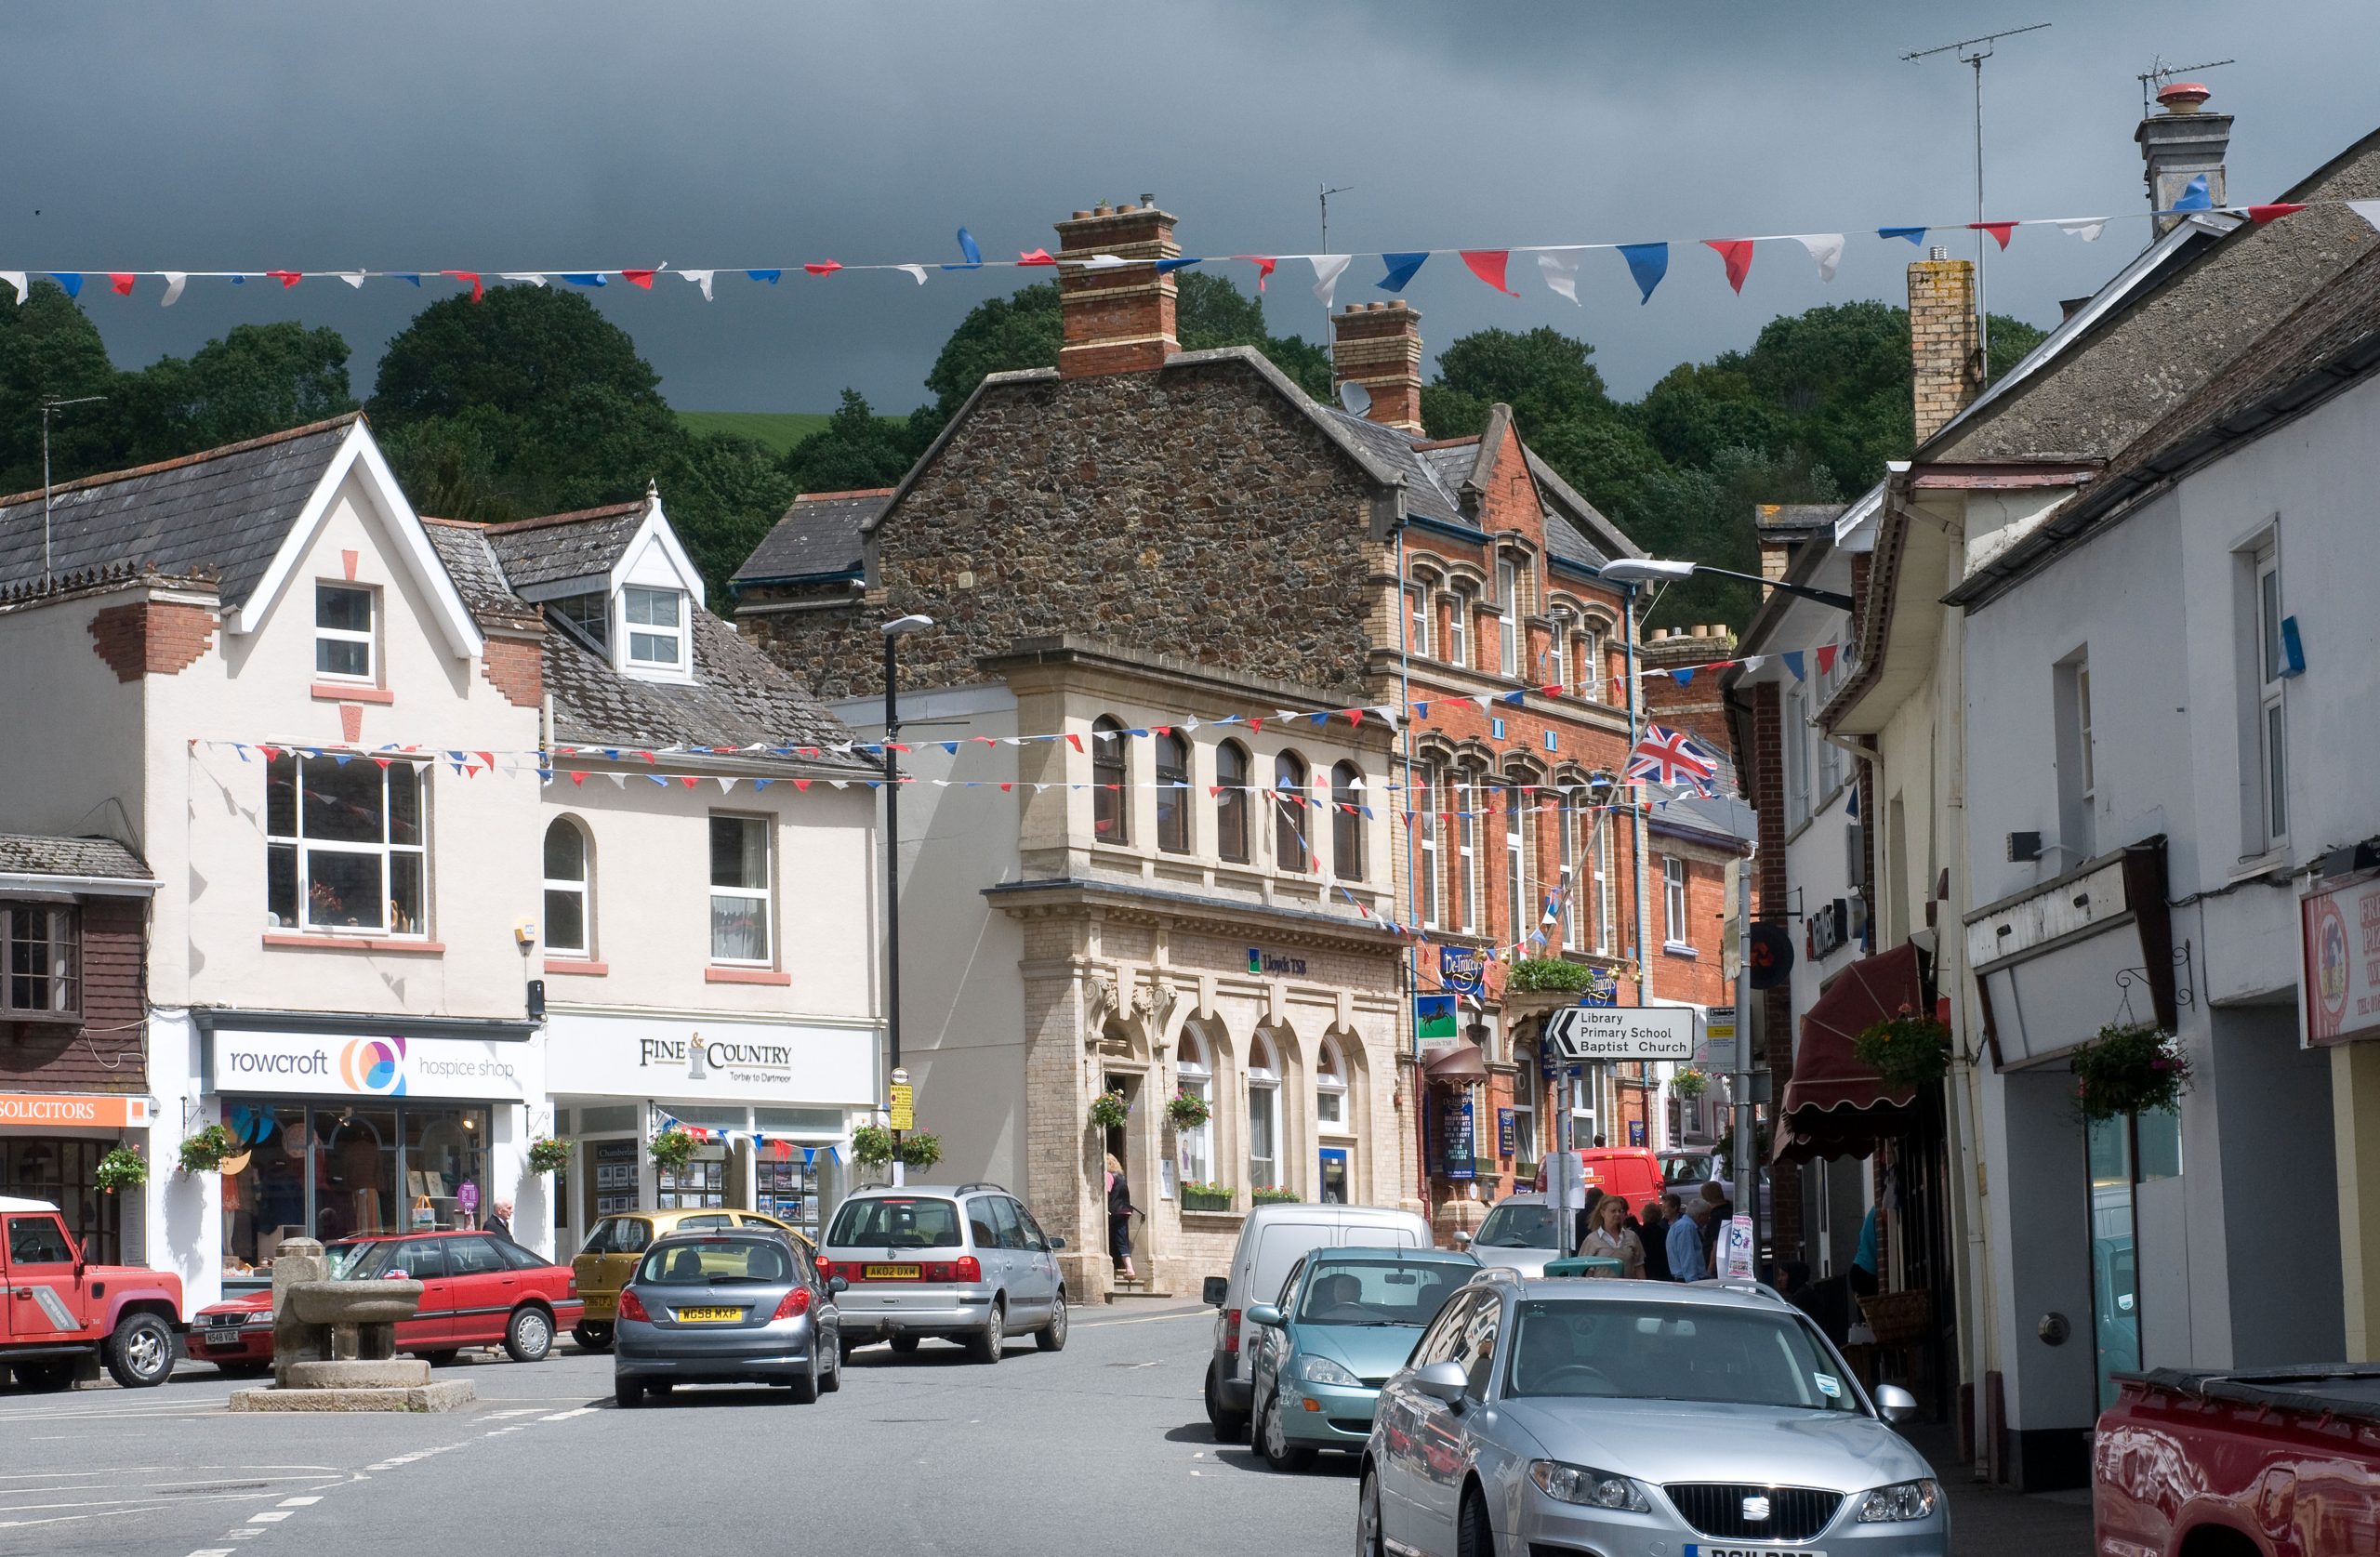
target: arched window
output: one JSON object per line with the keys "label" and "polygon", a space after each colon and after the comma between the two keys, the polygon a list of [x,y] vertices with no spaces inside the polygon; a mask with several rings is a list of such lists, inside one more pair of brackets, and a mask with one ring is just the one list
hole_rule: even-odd
{"label": "arched window", "polygon": [[1511,941],[1521,941],[1533,932],[1539,917],[1538,906],[1528,897],[1527,866],[1528,835],[1533,819],[1530,814],[1531,796],[1517,779],[1507,785],[1504,794],[1505,887],[1508,909],[1507,934]]}
{"label": "arched window", "polygon": [[1468,666],[1471,662],[1469,646],[1472,624],[1473,598],[1467,587],[1458,587],[1449,598],[1448,649],[1447,659],[1453,664]]}
{"label": "arched window", "polygon": [[1601,701],[1603,678],[1602,661],[1597,634],[1591,628],[1581,633],[1578,640],[1577,667],[1573,675],[1578,694],[1588,701]]}
{"label": "arched window", "polygon": [[1326,1037],[1319,1042],[1316,1063],[1316,1121],[1325,1133],[1345,1133],[1352,1129],[1352,1116],[1348,1102],[1349,1085],[1348,1075],[1342,1051],[1335,1040]]}
{"label": "arched window", "polygon": [[1362,811],[1366,799],[1359,771],[1352,762],[1341,762],[1334,767],[1331,776],[1333,872],[1342,880],[1362,880],[1365,875],[1364,860],[1365,845]]}
{"label": "arched window", "polygon": [[549,825],[543,841],[545,942],[548,952],[585,957],[591,955],[591,917],[587,838],[576,823],[567,818],[556,818]]}
{"label": "arched window", "polygon": [[1249,824],[1250,768],[1247,749],[1236,742],[1225,741],[1216,748],[1216,771],[1215,825],[1217,853],[1224,862],[1248,863],[1250,844]]}
{"label": "arched window", "polygon": [[1214,1097],[1213,1071],[1209,1048],[1195,1027],[1185,1027],[1181,1036],[1176,1061],[1178,1094],[1197,1099],[1208,1105],[1210,1115],[1209,1122],[1175,1131],[1179,1177],[1184,1186],[1210,1182],[1213,1177],[1212,1146],[1214,1128],[1211,1118]]}
{"label": "arched window", "polygon": [[1508,677],[1520,675],[1520,566],[1516,559],[1501,559],[1498,566],[1499,661],[1501,674]]}
{"label": "arched window", "polygon": [[1464,770],[1455,789],[1457,863],[1453,909],[1456,929],[1462,933],[1475,933],[1480,922],[1477,859],[1476,855],[1477,814],[1486,802],[1487,791],[1474,770]]}
{"label": "arched window", "polygon": [[1274,802],[1276,816],[1276,864],[1280,870],[1304,873],[1316,868],[1306,841],[1311,830],[1305,806],[1308,770],[1304,760],[1295,753],[1284,751],[1276,757]]}
{"label": "arched window", "polygon": [[1414,811],[1419,836],[1419,906],[1423,926],[1432,930],[1439,927],[1440,899],[1438,810],[1441,795],[1434,770],[1425,764],[1413,771],[1408,806]]}
{"label": "arched window", "polygon": [[1584,951],[1585,904],[1580,901],[1584,880],[1584,864],[1580,852],[1587,800],[1583,794],[1568,789],[1560,796],[1558,816],[1559,858],[1556,866],[1559,896],[1560,943],[1567,950]]}
{"label": "arched window", "polygon": [[1407,652],[1411,658],[1428,658],[1432,655],[1433,634],[1434,598],[1428,578],[1418,576],[1407,586],[1408,622]]}
{"label": "arched window", "polygon": [[1190,767],[1188,744],[1180,736],[1169,732],[1156,737],[1155,768],[1157,848],[1165,851],[1180,853],[1190,852]]}
{"label": "arched window", "polygon": [[1248,1156],[1250,1191],[1279,1187],[1284,1183],[1280,1120],[1280,1073],[1278,1053],[1270,1036],[1260,1032],[1252,1037],[1249,1058],[1248,1112]]}
{"label": "arched window", "polygon": [[[1539,673],[1530,676],[1531,680],[1567,683],[1572,680],[1568,672],[1569,651],[1572,640],[1573,617],[1568,607],[1558,607],[1552,613],[1552,628],[1546,659]],[[1565,691],[1575,693],[1575,687],[1565,685]]]}
{"label": "arched window", "polygon": [[1129,766],[1122,724],[1112,717],[1103,717],[1093,723],[1091,746],[1092,797],[1095,838],[1100,842],[1119,845],[1129,843]]}

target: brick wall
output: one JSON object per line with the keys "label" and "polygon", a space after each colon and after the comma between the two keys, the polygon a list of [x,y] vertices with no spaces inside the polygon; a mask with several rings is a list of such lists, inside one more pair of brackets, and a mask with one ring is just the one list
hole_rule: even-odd
{"label": "brick wall", "polygon": [[88,626],[98,655],[113,670],[120,681],[129,683],[147,674],[176,674],[201,657],[210,646],[215,627],[215,614],[204,606],[163,601],[140,601],[103,608],[95,613]]}
{"label": "brick wall", "polygon": [[81,1023],[0,1022],[0,1089],[93,1091],[133,1094],[146,1092],[144,969],[147,901],[134,898],[94,898],[80,904],[83,992]]}
{"label": "brick wall", "polygon": [[[1648,721],[1686,731],[1713,753],[1728,751],[1730,741],[1720,687],[1720,669],[1699,670],[1681,687],[1673,675],[1645,674],[1643,698]],[[1659,628],[1640,646],[1640,670],[1653,672],[1702,665],[1734,656],[1736,635],[1722,625],[1710,625],[1672,633]]]}
{"label": "brick wall", "polygon": [[513,705],[535,709],[542,705],[542,646],[539,640],[489,637],[484,640],[482,671],[487,680]]}
{"label": "brick wall", "polygon": [[[1789,885],[1786,865],[1781,688],[1776,682],[1761,682],[1752,687],[1752,751],[1738,755],[1746,765],[1744,782],[1757,811],[1758,849],[1753,883],[1753,907],[1756,919],[1791,928]],[[1792,1002],[1790,982],[1754,996],[1763,1053],[1772,1074],[1773,1096],[1780,1100],[1792,1075],[1793,1036]],[[1805,1258],[1800,1172],[1778,1170],[1772,1184],[1773,1247],[1784,1258]],[[1791,978],[1805,979],[1814,976],[1798,964]]]}
{"label": "brick wall", "polygon": [[1982,385],[1982,360],[1975,310],[1974,266],[1966,260],[1929,259],[1911,263],[1908,271],[1908,293],[1914,372],[1913,395],[1916,442],[1921,446],[1970,402]]}

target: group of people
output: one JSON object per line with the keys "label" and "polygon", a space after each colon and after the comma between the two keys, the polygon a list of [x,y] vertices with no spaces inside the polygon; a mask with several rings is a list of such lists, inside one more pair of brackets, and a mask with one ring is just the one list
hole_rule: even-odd
{"label": "group of people", "polygon": [[1625,1199],[1591,1187],[1578,1220],[1578,1256],[1618,1260],[1624,1278],[1693,1282],[1715,1274],[1720,1230],[1731,1221],[1735,1210],[1723,1187],[1709,1181],[1689,1200],[1673,1192],[1645,1203],[1640,1213],[1633,1214]]}

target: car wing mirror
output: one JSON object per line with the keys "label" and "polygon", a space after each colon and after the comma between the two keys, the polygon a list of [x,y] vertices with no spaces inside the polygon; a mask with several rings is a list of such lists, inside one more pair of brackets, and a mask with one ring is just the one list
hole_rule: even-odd
{"label": "car wing mirror", "polygon": [[1067,1246],[1067,1239],[1062,1235],[1051,1235],[1046,1240],[1047,1248],[1053,1251],[1064,1249]]}
{"label": "car wing mirror", "polygon": [[831,1278],[828,1285],[831,1291],[839,1294],[848,1290],[850,1285],[848,1279],[840,1274],[837,1274]]}
{"label": "car wing mirror", "polygon": [[1227,1304],[1229,1288],[1228,1278],[1223,1276],[1207,1276],[1202,1283],[1202,1301],[1205,1305],[1221,1308]]}
{"label": "car wing mirror", "polygon": [[1452,1240],[1458,1248],[1468,1249],[1474,1241],[1473,1235],[1469,1231],[1458,1230],[1452,1234]]}
{"label": "car wing mirror", "polygon": [[1449,1360],[1428,1364],[1413,1375],[1412,1385],[1420,1392],[1450,1405],[1462,1399],[1468,1391],[1468,1375],[1461,1366]]}
{"label": "car wing mirror", "polygon": [[1874,1393],[1874,1401],[1881,1415],[1887,1422],[1900,1422],[1916,1414],[1918,1403],[1911,1392],[1898,1385],[1884,1383],[1878,1386]]}
{"label": "car wing mirror", "polygon": [[1284,1325],[1283,1312],[1275,1304],[1251,1304],[1245,1312],[1244,1316],[1247,1323],[1264,1327],[1276,1328]]}

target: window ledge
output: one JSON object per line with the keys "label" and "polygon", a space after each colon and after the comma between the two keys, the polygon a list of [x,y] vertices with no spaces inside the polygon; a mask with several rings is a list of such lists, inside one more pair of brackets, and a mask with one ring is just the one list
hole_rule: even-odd
{"label": "window ledge", "polygon": [[1194,1209],[1183,1207],[1177,1213],[1186,1222],[1203,1222],[1214,1225],[1235,1225],[1243,1223],[1248,1213],[1238,1209]]}
{"label": "window ledge", "polygon": [[792,981],[790,972],[759,969],[720,967],[712,966],[705,969],[705,982],[709,983],[789,986]]}
{"label": "window ledge", "polygon": [[1699,952],[1690,944],[1673,942],[1665,942],[1662,948],[1665,955],[1689,959],[1699,959]]}
{"label": "window ledge", "polygon": [[396,955],[443,956],[447,949],[444,943],[433,941],[370,936],[345,936],[268,931],[262,935],[262,944],[268,947],[349,951]]}
{"label": "window ledge", "polygon": [[602,977],[607,976],[610,970],[608,962],[585,959],[548,959],[543,964],[543,972],[547,975]]}
{"label": "window ledge", "polygon": [[80,1011],[62,1011],[9,1008],[0,1008],[0,1025],[15,1023],[63,1026],[80,1026],[85,1019]]}
{"label": "window ledge", "polygon": [[386,706],[393,704],[393,692],[385,688],[363,684],[350,685],[317,681],[310,686],[310,694],[314,701],[356,703]]}

